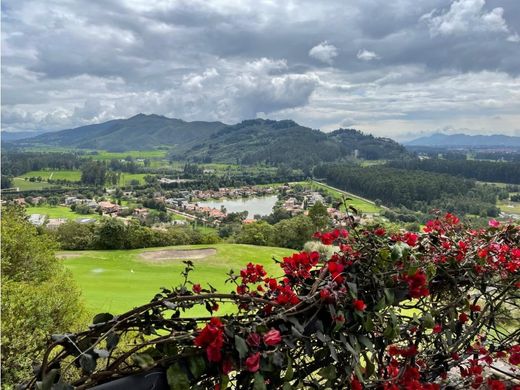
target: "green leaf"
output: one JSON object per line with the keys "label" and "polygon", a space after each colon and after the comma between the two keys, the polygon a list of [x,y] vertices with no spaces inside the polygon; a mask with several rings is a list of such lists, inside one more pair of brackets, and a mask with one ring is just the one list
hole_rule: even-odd
{"label": "green leaf", "polygon": [[197,379],[205,373],[206,369],[206,365],[205,361],[203,357],[199,355],[190,358],[189,363],[189,368],[191,373],[195,379]]}
{"label": "green leaf", "polygon": [[179,364],[177,363],[168,368],[166,373],[167,377],[167,380],[171,390],[190,390],[190,383],[186,374],[181,368]]}
{"label": "green leaf", "polygon": [[245,340],[241,337],[237,335],[235,335],[235,346],[239,354],[240,359],[244,359],[247,355],[248,351],[248,347]]}
{"label": "green leaf", "polygon": [[106,345],[108,350],[110,351],[114,349],[117,345],[118,344],[120,339],[119,335],[111,331],[107,336],[106,341]]}
{"label": "green leaf", "polygon": [[372,342],[369,338],[364,335],[359,335],[358,338],[359,342],[363,345],[370,351],[374,352],[375,350]]}
{"label": "green leaf", "polygon": [[393,304],[395,300],[395,295],[393,290],[389,288],[384,288],[384,292],[386,300],[386,303],[387,301],[389,305],[393,305]]}
{"label": "green leaf", "polygon": [[435,322],[434,319],[430,313],[426,313],[424,317],[424,324],[426,328],[431,329],[435,326]]}
{"label": "green leaf", "polygon": [[95,324],[105,323],[112,320],[114,317],[112,314],[108,313],[100,313],[96,315],[95,315],[93,319],[92,323]]}
{"label": "green leaf", "polygon": [[221,376],[220,389],[223,390],[227,389],[229,383],[229,379],[228,375],[223,375]]}
{"label": "green leaf", "polygon": [[334,380],[337,376],[336,369],[333,365],[329,365],[329,366],[324,367],[319,370],[318,373],[322,378],[329,380]]}
{"label": "green leaf", "polygon": [[256,374],[255,372],[254,379],[253,390],[266,390],[266,386],[264,378],[262,374],[258,372]]}
{"label": "green leaf", "polygon": [[289,358],[288,360],[288,364],[284,377],[284,381],[286,381],[287,382],[292,380],[293,379],[294,371],[292,365],[292,359]]}
{"label": "green leaf", "polygon": [[370,359],[369,360],[367,356],[365,356],[366,364],[365,374],[367,378],[374,374],[375,370],[375,366]]}
{"label": "green leaf", "polygon": [[51,390],[53,384],[55,379],[59,372],[59,370],[57,369],[51,369],[45,376],[44,374],[42,381],[38,383],[38,388],[42,390]]}
{"label": "green leaf", "polygon": [[348,287],[351,294],[354,298],[357,298],[358,291],[357,286],[357,284],[352,282],[347,282]]}
{"label": "green leaf", "polygon": [[81,367],[85,373],[89,374],[93,372],[95,370],[96,366],[96,362],[92,355],[88,354],[84,354],[80,356],[79,362]]}

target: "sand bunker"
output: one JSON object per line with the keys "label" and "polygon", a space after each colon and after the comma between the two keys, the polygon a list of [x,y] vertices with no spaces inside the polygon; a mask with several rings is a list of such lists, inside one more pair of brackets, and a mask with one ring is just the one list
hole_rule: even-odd
{"label": "sand bunker", "polygon": [[140,254],[139,257],[147,262],[156,263],[164,263],[172,261],[180,260],[193,259],[202,259],[217,253],[216,249],[212,248],[204,248],[202,249],[184,250],[178,249],[180,250],[171,249],[167,250],[147,251]]}

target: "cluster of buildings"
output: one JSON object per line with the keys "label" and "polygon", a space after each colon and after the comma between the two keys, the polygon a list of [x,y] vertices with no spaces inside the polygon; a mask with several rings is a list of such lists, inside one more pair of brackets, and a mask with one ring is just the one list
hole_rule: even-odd
{"label": "cluster of buildings", "polygon": [[198,199],[203,200],[214,199],[229,198],[233,198],[261,196],[272,195],[277,191],[272,187],[244,186],[246,187],[232,188],[220,188],[217,190],[195,190],[192,192],[192,196]]}

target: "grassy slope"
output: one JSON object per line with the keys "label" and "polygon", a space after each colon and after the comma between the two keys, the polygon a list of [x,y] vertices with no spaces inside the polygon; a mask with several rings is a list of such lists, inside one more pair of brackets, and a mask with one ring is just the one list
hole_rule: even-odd
{"label": "grassy slope", "polygon": [[[161,248],[135,250],[62,252],[76,257],[71,257],[64,260],[64,264],[70,269],[82,290],[89,311],[93,313],[104,311],[120,313],[151,300],[160,287],[172,287],[178,285],[182,279],[180,274],[185,266],[180,259],[167,264],[149,264],[139,258],[139,254],[148,250],[156,250]],[[232,244],[215,244],[211,245],[179,246],[170,248],[176,249],[187,248],[193,249],[210,247],[217,249],[217,254],[201,259],[192,260],[196,267],[191,277],[192,281],[206,287],[208,282],[220,291],[227,292],[233,289],[232,285],[225,284],[226,274],[231,268],[237,272],[249,262],[260,263],[266,265],[266,269],[280,276],[280,270],[272,260],[273,256],[279,259],[294,252],[288,249]],[[195,314],[207,315],[206,310],[198,310]],[[220,314],[227,310],[223,308]]]}
{"label": "grassy slope", "polygon": [[[376,206],[372,203],[366,201],[360,198],[353,194],[348,193],[347,196],[351,198],[347,203],[357,209],[364,213],[378,213],[381,211],[381,207]],[[331,188],[315,181],[309,182],[303,182],[297,183],[307,187],[317,190],[318,189],[323,189],[335,199],[341,199],[343,194],[339,191]]]}

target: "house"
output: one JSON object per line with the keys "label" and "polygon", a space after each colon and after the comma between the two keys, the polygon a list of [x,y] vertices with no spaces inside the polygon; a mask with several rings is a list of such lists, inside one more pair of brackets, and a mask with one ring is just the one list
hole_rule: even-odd
{"label": "house", "polygon": [[63,218],[57,218],[53,219],[49,219],[46,225],[47,228],[52,230],[56,229],[61,225],[67,222],[67,219]]}
{"label": "house", "polygon": [[21,206],[26,206],[27,204],[25,200],[25,198],[15,198],[17,199],[13,199],[13,203],[14,203]]}
{"label": "house", "polygon": [[105,214],[116,214],[120,212],[122,207],[118,205],[108,201],[102,201],[98,203],[99,209]]}
{"label": "house", "polygon": [[28,219],[29,222],[35,226],[41,226],[44,224],[46,217],[46,215],[38,214],[31,214]]}
{"label": "house", "polygon": [[149,215],[149,210],[146,208],[135,208],[132,215],[142,221],[143,220]]}

